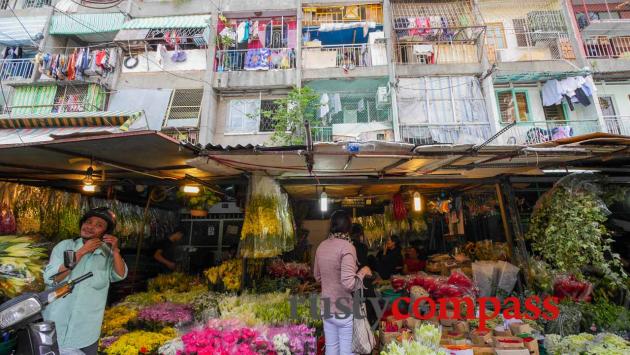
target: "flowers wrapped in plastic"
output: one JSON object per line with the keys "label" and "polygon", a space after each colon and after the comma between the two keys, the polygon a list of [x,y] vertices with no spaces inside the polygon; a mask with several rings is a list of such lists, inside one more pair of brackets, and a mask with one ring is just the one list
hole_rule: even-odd
{"label": "flowers wrapped in plastic", "polygon": [[147,307],[138,311],[138,319],[145,322],[160,324],[167,324],[176,325],[190,323],[193,319],[193,314],[190,306],[165,302]]}
{"label": "flowers wrapped in plastic", "polygon": [[289,278],[296,277],[294,278],[304,279],[310,276],[310,268],[308,264],[304,263],[291,262],[285,263],[280,259],[276,259],[268,266],[268,270],[271,275],[278,278]]}
{"label": "flowers wrapped in plastic", "polygon": [[243,263],[241,259],[234,259],[223,262],[221,265],[207,269],[204,274],[211,285],[215,285],[222,283],[226,290],[231,291],[236,291],[240,289],[241,283],[241,279],[243,275]]}
{"label": "flowers wrapped in plastic", "polygon": [[281,191],[277,182],[270,177],[254,175],[252,179],[252,193],[246,209],[244,222],[241,234],[240,251],[242,257],[253,258],[271,258],[282,254],[293,249],[295,245],[295,229],[292,210],[287,195]]}
{"label": "flowers wrapped in plastic", "polygon": [[159,332],[134,331],[123,335],[103,350],[108,355],[150,354],[156,353],[157,349],[165,343],[177,336],[176,331],[172,328],[165,328]]}
{"label": "flowers wrapped in plastic", "polygon": [[46,257],[43,248],[35,247],[32,239],[26,237],[6,236],[0,236],[0,296],[12,297],[16,296],[30,286],[40,282],[43,268],[43,261]]}

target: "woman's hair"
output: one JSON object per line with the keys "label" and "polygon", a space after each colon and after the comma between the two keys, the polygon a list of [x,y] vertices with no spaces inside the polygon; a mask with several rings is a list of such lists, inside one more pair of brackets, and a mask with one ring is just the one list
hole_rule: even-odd
{"label": "woman's hair", "polygon": [[347,212],[341,210],[337,210],[332,213],[331,218],[330,233],[341,233],[350,234],[352,227],[352,222],[350,217]]}
{"label": "woman's hair", "polygon": [[356,239],[361,237],[364,233],[363,228],[360,224],[356,223],[352,225],[351,233],[351,237]]}

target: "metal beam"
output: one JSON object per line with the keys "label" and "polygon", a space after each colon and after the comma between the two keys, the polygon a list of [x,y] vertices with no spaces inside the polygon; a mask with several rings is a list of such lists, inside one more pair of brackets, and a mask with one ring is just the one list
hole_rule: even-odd
{"label": "metal beam", "polygon": [[380,185],[391,184],[412,185],[422,183],[444,183],[457,185],[466,184],[495,184],[499,179],[489,178],[478,179],[455,177],[445,175],[427,175],[429,176],[380,178],[357,178],[319,177],[318,180],[309,177],[301,178],[278,178],[280,185],[302,185],[315,184],[326,185]]}
{"label": "metal beam", "polygon": [[33,146],[33,148],[49,151],[71,156],[84,158],[88,159],[92,159],[106,165],[125,170],[139,174],[144,175],[158,179],[178,179],[177,177],[167,176],[162,176],[150,173],[151,170],[147,168],[118,162],[116,161],[96,156],[89,155],[73,152],[58,148],[42,145],[44,146]]}

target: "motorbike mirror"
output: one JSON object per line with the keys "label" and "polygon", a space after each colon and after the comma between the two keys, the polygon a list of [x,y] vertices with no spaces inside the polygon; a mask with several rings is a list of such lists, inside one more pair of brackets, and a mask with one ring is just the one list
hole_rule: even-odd
{"label": "motorbike mirror", "polygon": [[76,265],[76,252],[73,250],[65,250],[64,253],[64,265],[67,269],[72,270]]}

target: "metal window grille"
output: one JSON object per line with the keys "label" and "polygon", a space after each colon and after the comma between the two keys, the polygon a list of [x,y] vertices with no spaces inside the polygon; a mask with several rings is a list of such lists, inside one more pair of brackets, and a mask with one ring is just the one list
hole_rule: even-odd
{"label": "metal window grille", "polygon": [[[261,132],[271,132],[275,130],[275,122],[273,118],[278,109],[278,105],[276,104],[274,100],[261,100],[261,105],[260,112],[261,110],[259,130]],[[271,112],[271,116],[269,117],[264,113]]]}
{"label": "metal window grille", "polygon": [[185,128],[181,129],[167,129],[160,131],[172,138],[194,144],[199,144],[199,130],[195,128],[194,129],[190,128],[188,129]]}
{"label": "metal window grille", "polygon": [[90,87],[86,85],[78,86],[71,85],[69,86],[59,86],[57,89],[54,101],[53,112],[89,112],[102,110],[104,109],[106,100],[97,98],[95,95],[102,95],[102,93],[94,93],[94,97],[90,95]]}
{"label": "metal window grille", "polygon": [[565,121],[566,119],[563,107],[563,105],[559,104],[561,105],[545,106],[543,107],[544,115],[546,120],[557,121]]}
{"label": "metal window grille", "polygon": [[191,120],[193,119],[198,121],[199,119],[203,94],[203,89],[179,89],[173,91],[166,114],[164,123],[165,127],[169,120],[187,119]]}
{"label": "metal window grille", "polygon": [[526,94],[522,92],[515,93],[512,91],[498,93],[498,97],[500,113],[502,122],[507,123],[518,121],[528,121],[529,109],[527,105],[527,101]]}
{"label": "metal window grille", "polygon": [[23,8],[39,8],[45,6],[50,6],[51,4],[51,0],[25,0],[23,4]]}
{"label": "metal window grille", "polygon": [[383,23],[383,12],[381,4],[367,4],[363,5],[338,6],[318,7],[305,7],[303,10],[304,14],[303,19],[303,26],[318,26],[324,23],[341,23],[346,22],[369,21],[379,23]]}
{"label": "metal window grille", "polygon": [[0,9],[8,9],[9,5],[9,1],[11,0],[0,0]]}

